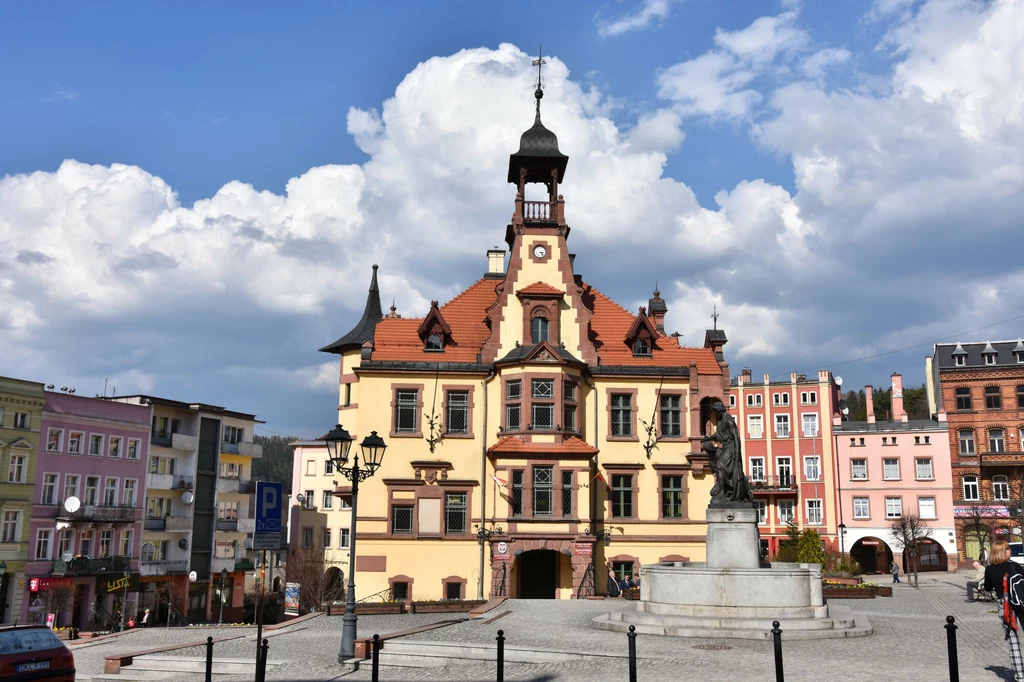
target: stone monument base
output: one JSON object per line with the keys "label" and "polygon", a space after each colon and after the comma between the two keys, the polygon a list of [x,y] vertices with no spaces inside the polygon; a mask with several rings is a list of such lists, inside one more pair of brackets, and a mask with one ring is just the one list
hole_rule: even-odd
{"label": "stone monument base", "polygon": [[847,606],[825,606],[822,596],[821,567],[817,564],[775,563],[769,568],[714,568],[705,563],[685,562],[670,562],[645,566],[641,570],[641,593],[636,612],[611,613],[592,620],[593,626],[600,629],[626,632],[632,624],[638,633],[683,637],[766,639],[771,637],[772,621],[779,620],[786,639],[812,639],[839,638],[871,635],[870,623],[860,616],[855,617]]}
{"label": "stone monument base", "polygon": [[758,510],[752,503],[732,503],[720,506],[712,505],[706,509],[707,531],[707,558],[706,565],[711,568],[741,568],[758,569],[760,564],[759,553]]}

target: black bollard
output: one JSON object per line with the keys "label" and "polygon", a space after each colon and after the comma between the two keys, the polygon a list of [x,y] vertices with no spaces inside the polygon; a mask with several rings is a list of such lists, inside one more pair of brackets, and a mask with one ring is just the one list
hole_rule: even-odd
{"label": "black bollard", "polygon": [[780,621],[774,621],[773,624],[772,634],[774,646],[775,665],[776,677],[776,682],[784,682],[784,673],[782,652]]}
{"label": "black bollard", "polygon": [[503,682],[504,649],[504,643],[505,639],[503,630],[499,629],[496,639],[497,643],[497,682]]}
{"label": "black bollard", "polygon": [[372,682],[379,682],[379,650],[382,645],[382,643],[378,634],[373,634],[372,651],[372,669],[371,678]]}
{"label": "black bollard", "polygon": [[628,651],[629,681],[631,682],[637,682],[636,648],[636,634],[634,625],[630,625],[627,636],[628,640]]}
{"label": "black bollard", "polygon": [[948,653],[949,675],[950,682],[959,682],[959,672],[956,633],[958,627],[955,623],[955,618],[951,615],[946,617],[946,625],[944,626],[947,632],[947,647]]}
{"label": "black bollard", "polygon": [[213,651],[213,640],[212,636],[207,637],[206,650],[206,659],[205,678],[205,682],[212,682]]}
{"label": "black bollard", "polygon": [[268,650],[269,646],[268,641],[265,637],[258,649],[257,665],[255,678],[257,682],[265,682],[266,667]]}

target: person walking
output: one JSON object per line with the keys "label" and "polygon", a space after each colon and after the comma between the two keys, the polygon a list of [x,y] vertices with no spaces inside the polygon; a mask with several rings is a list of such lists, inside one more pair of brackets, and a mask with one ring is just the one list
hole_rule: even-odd
{"label": "person walking", "polygon": [[608,584],[607,591],[609,597],[619,597],[621,593],[618,580],[617,580],[613,569],[608,571]]}
{"label": "person walking", "polygon": [[1008,543],[1004,541],[997,541],[992,544],[989,554],[989,566],[985,568],[985,573],[983,586],[986,591],[994,591],[1002,606],[998,611],[1000,619],[1004,632],[1004,639],[1008,642],[1012,667],[1014,672],[1014,682],[1024,682],[1024,661],[1022,657],[1017,629],[1017,614],[1006,599],[1004,592],[1004,578],[1009,574],[1024,574],[1024,569],[1014,562],[1010,561],[1010,551]]}
{"label": "person walking", "polygon": [[979,590],[984,581],[985,573],[985,568],[980,561],[974,561],[973,564],[975,571],[974,579],[966,582],[967,597],[964,603],[970,603],[976,601],[975,595],[975,591]]}
{"label": "person walking", "polygon": [[141,621],[142,627],[145,628],[149,626],[150,610],[149,608],[146,608],[143,617]]}
{"label": "person walking", "polygon": [[900,570],[898,564],[893,560],[890,566],[890,571],[893,577],[893,584],[900,583],[899,574]]}

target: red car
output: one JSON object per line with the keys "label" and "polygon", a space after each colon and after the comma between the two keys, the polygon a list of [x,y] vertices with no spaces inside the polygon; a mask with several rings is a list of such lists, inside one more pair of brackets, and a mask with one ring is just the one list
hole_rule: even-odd
{"label": "red car", "polygon": [[75,677],[74,656],[50,628],[42,625],[16,626],[0,627],[0,680],[7,682],[33,682],[37,681],[60,682],[74,682]]}

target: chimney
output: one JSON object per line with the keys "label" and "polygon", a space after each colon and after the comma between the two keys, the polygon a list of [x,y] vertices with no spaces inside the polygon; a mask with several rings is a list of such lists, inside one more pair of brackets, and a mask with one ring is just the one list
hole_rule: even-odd
{"label": "chimney", "polygon": [[892,384],[891,397],[892,420],[907,423],[909,420],[908,416],[904,409],[902,390],[902,379],[901,375],[897,373],[893,373],[891,379]]}
{"label": "chimney", "polygon": [[505,250],[496,247],[487,251],[488,261],[488,275],[505,275]]}
{"label": "chimney", "polygon": [[865,394],[866,420],[868,424],[875,424],[875,419],[873,401],[873,389],[871,385],[867,385],[864,390]]}
{"label": "chimney", "polygon": [[752,371],[750,367],[745,367],[741,369],[741,374],[744,378],[744,383],[748,384],[752,383]]}

